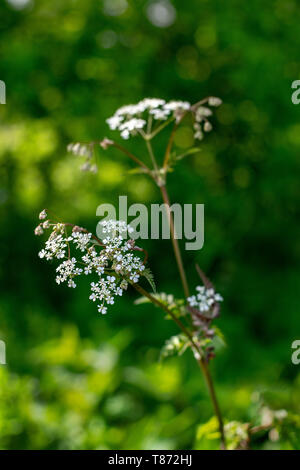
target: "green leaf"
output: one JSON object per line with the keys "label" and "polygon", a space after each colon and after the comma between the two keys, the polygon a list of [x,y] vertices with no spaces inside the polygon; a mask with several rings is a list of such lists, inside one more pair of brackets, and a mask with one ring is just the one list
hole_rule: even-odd
{"label": "green leaf", "polygon": [[216,352],[220,351],[226,347],[227,345],[223,334],[219,328],[218,327],[214,327],[215,334],[212,340],[212,345],[213,345]]}
{"label": "green leaf", "polygon": [[178,160],[180,160],[192,154],[194,154],[200,152],[201,150],[200,148],[194,147],[179,155],[176,155],[175,159]]}
{"label": "green leaf", "polygon": [[149,268],[146,268],[143,273],[143,276],[146,278],[150,285],[154,293],[156,293],[156,287],[153,274]]}
{"label": "green leaf", "polygon": [[189,339],[183,334],[182,333],[177,335],[173,336],[165,342],[165,344],[161,350],[160,359],[161,360],[165,358],[176,354],[181,355],[185,352],[188,347],[189,347],[190,343]]}
{"label": "green leaf", "polygon": [[140,167],[136,167],[132,169],[130,169],[126,172],[129,174],[142,174],[149,173],[149,171],[148,171],[144,168]]}

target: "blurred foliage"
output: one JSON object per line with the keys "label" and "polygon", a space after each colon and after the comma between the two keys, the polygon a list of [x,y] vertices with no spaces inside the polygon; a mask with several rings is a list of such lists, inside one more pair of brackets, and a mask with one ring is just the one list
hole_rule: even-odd
{"label": "blurred foliage", "polygon": [[[49,207],[62,218],[94,229],[97,222],[96,207],[103,202],[118,203],[118,195],[128,195],[128,202],[159,202],[159,193],[144,176],[127,173],[133,166],[115,151],[98,151],[98,175],[80,173],[80,161],[66,154],[66,145],[72,141],[88,141],[111,135],[104,121],[117,107],[148,96],[195,101],[209,94],[222,97],[224,105],[218,109],[213,131],[203,143],[201,151],[179,162],[169,180],[172,201],[186,203],[205,203],[205,245],[201,251],[184,253],[191,285],[196,285],[195,259],[213,280],[225,299],[219,324],[229,345],[212,364],[221,403],[234,440],[239,424],[259,419],[258,400],[271,410],[288,410],[289,427],[271,435],[264,433],[254,442],[257,448],[299,448],[298,428],[300,375],[299,367],[291,364],[291,343],[297,337],[299,276],[298,180],[300,139],[299,108],[291,103],[291,82],[299,77],[299,7],[296,0],[241,3],[234,0],[192,0],[188,2],[160,0],[52,0],[3,0],[0,7],[0,79],[7,83],[7,105],[0,105],[0,206],[1,220],[0,245],[1,261],[0,336],[7,344],[7,366],[0,366],[0,448],[104,448],[137,449],[216,448],[218,441],[203,439],[199,428],[211,419],[212,412],[203,382],[190,354],[158,364],[159,351],[165,340],[178,332],[152,305],[133,306],[133,292],[119,302],[107,317],[99,317],[87,299],[88,284],[73,291],[55,285],[53,267],[39,261],[36,255],[41,242],[32,235],[40,208]],[[149,241],[145,244],[159,289],[176,294],[181,289],[169,241]],[[183,125],[176,137],[176,144],[184,150],[191,145],[191,131]],[[136,139],[129,144],[143,157],[144,148]],[[163,153],[162,141],[156,149],[158,155]]]}

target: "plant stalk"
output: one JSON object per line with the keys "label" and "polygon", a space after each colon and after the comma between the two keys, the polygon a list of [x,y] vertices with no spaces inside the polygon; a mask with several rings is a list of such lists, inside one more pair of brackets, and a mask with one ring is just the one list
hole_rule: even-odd
{"label": "plant stalk", "polygon": [[147,139],[145,140],[147,148],[147,149],[151,158],[151,159],[155,173],[156,173],[157,176],[159,172],[157,163],[154,155],[150,141]]}
{"label": "plant stalk", "polygon": [[224,425],[222,416],[219,404],[217,398],[214,386],[208,365],[202,358],[197,361],[199,365],[204,376],[205,380],[209,393],[213,406],[218,422],[221,444],[221,449],[224,450],[226,449],[226,442],[224,430]]}
{"label": "plant stalk", "polygon": [[175,230],[173,217],[170,208],[170,203],[168,193],[165,185],[160,187],[161,194],[163,199],[166,206],[167,212],[170,228],[172,244],[180,276],[183,287],[184,293],[186,298],[189,297],[189,289],[185,272],[182,259],[178,241],[175,235]]}
{"label": "plant stalk", "polygon": [[201,351],[198,346],[195,342],[192,335],[185,326],[168,307],[138,284],[133,284],[133,287],[142,295],[150,300],[154,304],[166,312],[170,316],[180,329],[188,338],[190,341],[192,348],[199,358],[196,358],[198,364],[204,376],[205,380],[219,425],[220,438],[221,442],[221,448],[226,450],[226,446],[223,421],[220,409],[216,395],[213,383],[207,363],[201,358]]}
{"label": "plant stalk", "polygon": [[[189,297],[189,289],[182,259],[179,244],[177,238],[175,238],[175,230],[173,217],[172,213],[170,209],[170,202],[167,190],[165,185],[160,187],[163,199],[167,207],[172,242],[175,256],[183,287],[185,295],[185,297]],[[226,449],[226,444],[224,430],[224,426],[221,412],[214,387],[211,375],[207,364],[200,356],[197,360],[203,374],[218,422],[220,435],[221,445],[221,449]],[[187,336],[190,338],[190,335]]]}

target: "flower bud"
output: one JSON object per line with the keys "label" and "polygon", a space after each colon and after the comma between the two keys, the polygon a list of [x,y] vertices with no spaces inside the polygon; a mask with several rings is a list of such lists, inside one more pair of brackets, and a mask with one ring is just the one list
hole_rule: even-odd
{"label": "flower bud", "polygon": [[34,231],[35,235],[39,236],[43,234],[44,232],[41,226],[42,225],[38,225],[35,229]]}
{"label": "flower bud", "polygon": [[46,218],[47,216],[46,210],[44,209],[41,213],[40,211],[39,218],[41,220],[42,220]]}

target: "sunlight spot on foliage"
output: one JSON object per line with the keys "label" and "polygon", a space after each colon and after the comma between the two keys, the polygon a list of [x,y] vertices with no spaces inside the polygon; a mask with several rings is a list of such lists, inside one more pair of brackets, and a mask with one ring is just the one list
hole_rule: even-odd
{"label": "sunlight spot on foliage", "polygon": [[153,186],[151,182],[145,178],[143,179],[137,178],[133,180],[132,181],[132,185],[131,183],[127,191],[130,191],[131,197],[137,201],[145,202],[143,201],[147,201],[154,195],[154,191]]}
{"label": "sunlight spot on foliage", "polygon": [[72,13],[74,14],[70,14],[64,18],[63,24],[63,28],[65,32],[70,33],[76,33],[80,31],[84,28],[85,24],[85,18],[84,16],[77,13]]}
{"label": "sunlight spot on foliage", "polygon": [[31,4],[32,4],[32,0],[7,0],[7,3],[15,9],[18,10],[24,9],[25,8]]}
{"label": "sunlight spot on foliage", "polygon": [[124,167],[120,164],[112,161],[108,161],[106,162],[102,162],[100,166],[99,167],[99,178],[101,182],[101,184],[107,187],[113,187],[115,186],[122,181],[125,172]]}
{"label": "sunlight spot on foliage", "polygon": [[44,196],[46,190],[44,181],[40,172],[35,168],[28,168],[19,173],[18,177],[16,178],[15,185],[16,195],[17,199],[23,207],[35,208],[39,207]]}
{"label": "sunlight spot on foliage", "polygon": [[57,145],[57,136],[55,130],[45,121],[35,121],[25,126],[23,135],[16,150],[15,157],[19,160],[22,165],[28,162],[38,162],[46,159],[54,153]]}
{"label": "sunlight spot on foliage", "polygon": [[147,8],[147,16],[149,20],[153,25],[161,28],[165,28],[171,26],[174,22],[176,18],[176,11],[173,5],[169,1],[165,0],[161,0],[159,1],[151,2]]}
{"label": "sunlight spot on foliage", "polygon": [[155,388],[159,393],[168,394],[175,392],[180,382],[180,373],[179,369],[176,365],[169,362],[164,364],[155,364],[149,368],[147,374],[151,383],[155,384]]}
{"label": "sunlight spot on foliage", "polygon": [[104,0],[103,10],[104,14],[108,15],[109,16],[119,16],[121,15],[127,10],[128,6],[128,2],[125,0]]}
{"label": "sunlight spot on foliage", "polygon": [[234,394],[234,400],[237,406],[239,406],[243,408],[245,408],[249,406],[251,402],[251,390],[244,387],[242,388],[243,387],[239,388],[238,388]]}
{"label": "sunlight spot on foliage", "polygon": [[96,40],[98,44],[101,47],[105,49],[109,49],[113,47],[117,42],[118,37],[114,30],[105,30],[103,31],[97,35]]}

